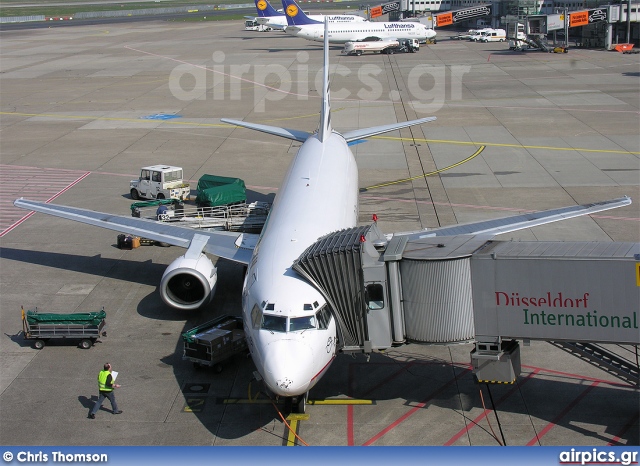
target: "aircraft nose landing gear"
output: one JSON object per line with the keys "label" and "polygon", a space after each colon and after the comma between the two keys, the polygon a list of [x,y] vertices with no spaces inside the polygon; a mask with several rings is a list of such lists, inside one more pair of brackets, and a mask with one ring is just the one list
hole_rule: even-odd
{"label": "aircraft nose landing gear", "polygon": [[293,397],[287,397],[285,400],[285,411],[289,413],[304,414],[306,410],[306,406],[308,398],[308,392],[304,392],[306,393]]}

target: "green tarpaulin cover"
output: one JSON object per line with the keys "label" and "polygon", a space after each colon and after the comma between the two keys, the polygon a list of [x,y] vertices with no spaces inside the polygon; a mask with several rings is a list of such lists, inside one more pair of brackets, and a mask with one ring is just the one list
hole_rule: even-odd
{"label": "green tarpaulin cover", "polygon": [[44,313],[39,313],[36,311],[30,310],[26,312],[27,321],[30,325],[43,324],[54,324],[67,325],[71,324],[80,325],[99,325],[106,317],[106,313],[104,310],[99,312],[66,314]]}
{"label": "green tarpaulin cover", "polygon": [[132,211],[141,208],[162,205],[180,204],[180,200],[176,199],[157,199],[159,200],[141,201],[132,203],[130,207]]}
{"label": "green tarpaulin cover", "polygon": [[224,177],[205,174],[199,180],[197,186],[198,194],[196,200],[197,205],[201,206],[210,207],[246,202],[246,190],[244,181],[238,178]]}

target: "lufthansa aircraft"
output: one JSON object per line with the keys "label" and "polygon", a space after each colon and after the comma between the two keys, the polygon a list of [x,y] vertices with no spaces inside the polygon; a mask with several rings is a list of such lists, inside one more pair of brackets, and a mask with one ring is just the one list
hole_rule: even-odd
{"label": "lufthansa aircraft", "polygon": [[[285,14],[277,11],[272,6],[267,0],[254,0],[258,15],[255,19],[257,23],[278,29],[284,29],[288,24]],[[366,21],[363,17],[355,15],[309,15],[309,18],[316,21],[324,22],[325,17],[330,22],[343,23],[362,22]]]}
{"label": "lufthansa aircraft", "polygon": [[[422,42],[436,38],[436,32],[432,29],[428,29],[424,24],[413,22],[368,22],[346,23],[329,23],[328,33],[329,43],[344,43],[350,41],[365,41],[389,39],[417,39]],[[308,17],[294,0],[282,0],[283,5],[288,25],[284,31],[289,34],[309,40],[324,42],[324,33],[323,24]]]}
{"label": "lufthansa aircraft", "polygon": [[[330,112],[328,22],[325,23],[323,86],[318,131],[309,132],[224,119],[227,123],[271,134],[303,143],[286,172],[261,235],[254,235],[215,231],[202,231],[155,221],[21,199],[13,203],[19,207],[183,247],[188,250],[170,264],[160,280],[160,295],[167,305],[184,310],[194,310],[209,302],[215,290],[217,270],[205,253],[247,265],[242,294],[242,311],[245,333],[255,366],[270,392],[296,404],[298,411],[304,411],[308,392],[323,376],[336,356],[339,346],[336,319],[322,294],[293,269],[293,262],[321,237],[332,232],[356,226],[358,218],[358,170],[348,143],[371,136],[433,121],[434,117],[339,133],[332,128]],[[479,232],[494,235],[630,204],[628,198],[593,204],[520,215],[511,218],[429,230],[428,235],[474,234]]]}

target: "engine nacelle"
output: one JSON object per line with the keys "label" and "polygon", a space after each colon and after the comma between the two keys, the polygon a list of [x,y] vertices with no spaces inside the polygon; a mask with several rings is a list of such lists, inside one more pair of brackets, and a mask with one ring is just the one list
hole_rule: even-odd
{"label": "engine nacelle", "polygon": [[196,259],[184,257],[188,254],[176,258],[167,268],[163,275],[160,285],[160,293],[164,302],[171,307],[183,310],[193,310],[211,301],[214,294],[217,280],[217,269],[206,255],[201,253]]}

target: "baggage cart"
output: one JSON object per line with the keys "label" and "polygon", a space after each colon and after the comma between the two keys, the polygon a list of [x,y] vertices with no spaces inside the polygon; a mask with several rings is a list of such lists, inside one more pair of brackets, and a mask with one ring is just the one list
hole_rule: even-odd
{"label": "baggage cart", "polygon": [[105,325],[106,313],[103,308],[98,312],[62,314],[52,313],[40,313],[37,308],[27,311],[21,309],[24,339],[33,340],[33,347],[41,350],[49,339],[60,339],[79,340],[79,348],[88,349],[102,336],[106,336]]}
{"label": "baggage cart", "polygon": [[182,334],[184,345],[183,360],[193,361],[194,367],[210,366],[217,372],[222,372],[222,363],[236,354],[246,353],[248,349],[243,328],[242,318],[225,315],[200,325]]}

